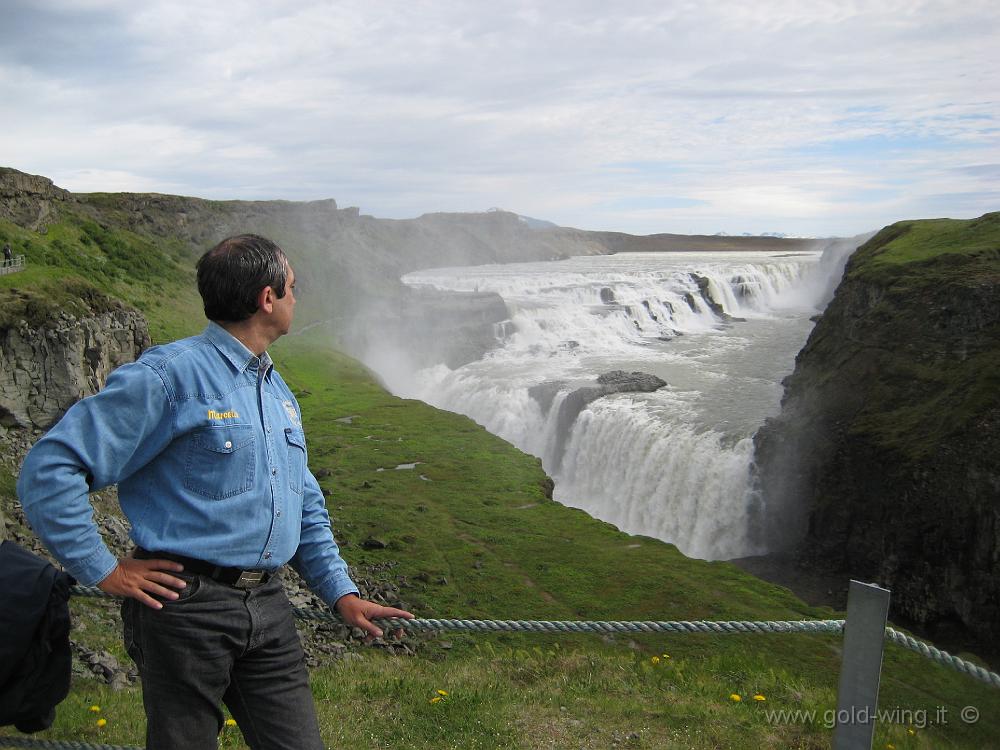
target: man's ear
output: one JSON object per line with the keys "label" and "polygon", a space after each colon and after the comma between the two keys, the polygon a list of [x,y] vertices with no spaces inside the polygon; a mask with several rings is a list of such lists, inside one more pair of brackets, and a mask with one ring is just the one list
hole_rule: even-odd
{"label": "man's ear", "polygon": [[274,302],[276,298],[274,291],[271,286],[266,286],[259,292],[257,302],[258,310],[270,314],[273,310]]}

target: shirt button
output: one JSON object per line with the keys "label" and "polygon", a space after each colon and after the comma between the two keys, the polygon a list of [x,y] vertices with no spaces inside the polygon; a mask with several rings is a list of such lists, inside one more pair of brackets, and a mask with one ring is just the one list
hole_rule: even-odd
{"label": "shirt button", "polygon": [[279,510],[277,511],[276,512],[276,516],[279,517],[281,516],[281,511]]}
{"label": "shirt button", "polygon": [[269,559],[272,557],[272,553],[270,552],[266,552],[264,555],[264,559]]}
{"label": "shirt button", "polygon": [[232,448],[232,442],[227,440],[224,446],[227,450],[228,449]]}
{"label": "shirt button", "polygon": [[276,469],[272,469],[272,476],[276,476],[278,472],[279,471],[275,468]]}

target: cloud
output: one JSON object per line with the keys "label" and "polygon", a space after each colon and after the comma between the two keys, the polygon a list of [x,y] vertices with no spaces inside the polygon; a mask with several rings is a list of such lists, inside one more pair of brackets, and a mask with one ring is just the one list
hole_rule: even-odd
{"label": "cloud", "polygon": [[709,2],[696,4],[564,2],[496,4],[447,2],[165,2],[14,0],[0,6],[0,25],[7,31],[0,53],[0,163],[47,175],[73,190],[152,189],[221,198],[334,198],[379,216],[400,217],[438,210],[479,210],[496,204],[568,225],[628,231],[855,233],[922,212],[970,215],[989,202],[980,165],[1000,164],[1000,36],[994,4],[897,1],[861,6],[836,2]]}

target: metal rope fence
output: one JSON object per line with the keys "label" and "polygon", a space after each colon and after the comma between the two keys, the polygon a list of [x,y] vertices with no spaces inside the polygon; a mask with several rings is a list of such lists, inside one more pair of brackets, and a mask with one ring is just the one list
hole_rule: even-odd
{"label": "metal rope fence", "polygon": [[[416,631],[446,630],[467,632],[582,633],[608,634],[613,633],[662,633],[683,634],[698,633],[721,634],[777,633],[843,633],[846,620],[760,621],[554,621],[526,620],[386,618],[377,621],[383,628]],[[885,639],[920,654],[931,660],[1000,689],[999,675],[886,626]],[[332,611],[313,608],[293,608],[295,618],[306,620],[342,621]],[[75,594],[88,597],[110,597],[97,587],[74,586],[71,590]]]}

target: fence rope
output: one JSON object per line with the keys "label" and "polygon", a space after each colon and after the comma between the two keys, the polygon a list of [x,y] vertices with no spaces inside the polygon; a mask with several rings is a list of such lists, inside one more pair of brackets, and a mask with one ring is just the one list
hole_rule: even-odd
{"label": "fence rope", "polygon": [[[601,633],[696,633],[700,632],[718,634],[741,633],[774,633],[811,632],[840,633],[845,623],[841,620],[789,621],[567,621],[452,619],[420,619],[384,618],[377,621],[387,629],[401,628],[411,630],[451,630],[471,632],[510,632]],[[313,611],[309,611],[308,619],[340,619],[336,615]],[[298,616],[304,610],[295,610]]]}
{"label": "fence rope", "polygon": [[[417,631],[447,630],[471,632],[512,632],[597,633],[601,634],[622,633],[703,633],[720,634],[743,633],[786,633],[799,632],[822,633],[842,633],[845,620],[765,621],[553,621],[531,620],[377,618],[377,622],[384,628]],[[343,622],[339,616],[331,611],[314,608],[292,608],[297,619]],[[71,590],[74,594],[91,597],[111,597],[107,593],[96,587],[73,586]]]}
{"label": "fence rope", "polygon": [[132,746],[122,746],[73,741],[54,741],[25,738],[14,736],[0,736],[0,747],[31,748],[43,748],[55,750],[142,750],[144,749]]}
{"label": "fence rope", "polygon": [[891,642],[920,654],[932,660],[998,688],[1000,688],[1000,675],[967,661],[940,650],[933,646],[894,629],[886,626],[886,638]]}
{"label": "fence rope", "polygon": [[[714,634],[753,633],[843,633],[845,620],[761,621],[552,621],[522,620],[386,618],[376,620],[386,629],[401,629],[414,631],[449,630],[472,632],[497,632],[612,633],[710,633]],[[929,659],[1000,689],[1000,675],[886,626],[885,639],[920,654]],[[294,615],[299,619],[343,622],[341,618],[331,611],[312,608],[293,608]],[[100,589],[95,587],[72,586],[71,590],[74,594],[91,597],[111,597]]]}

